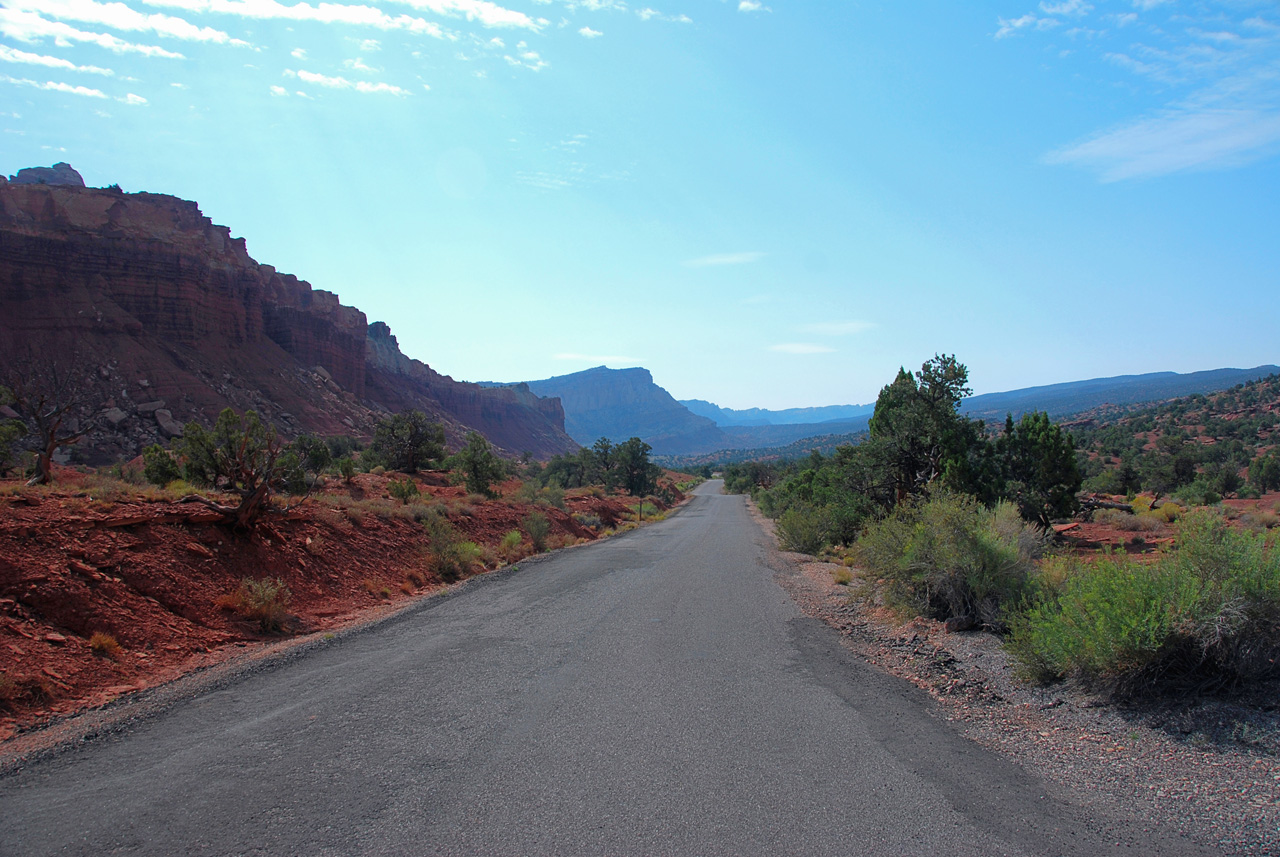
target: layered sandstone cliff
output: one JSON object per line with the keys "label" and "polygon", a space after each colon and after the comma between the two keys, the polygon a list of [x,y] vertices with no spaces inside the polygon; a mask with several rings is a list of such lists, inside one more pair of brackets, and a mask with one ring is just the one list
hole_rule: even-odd
{"label": "layered sandstone cliff", "polygon": [[223,407],[254,408],[287,433],[366,434],[384,412],[418,407],[442,421],[453,441],[474,428],[508,451],[548,455],[573,449],[558,402],[541,400],[526,391],[492,390],[457,382],[401,354],[386,325],[369,325],[363,312],[340,303],[338,296],[252,260],[243,241],[205,217],[195,203],[164,195],[56,184],[0,182],[0,362],[8,364],[54,355],[83,374],[89,410],[99,413],[101,426],[83,450],[97,461],[129,455],[189,419],[211,420]]}

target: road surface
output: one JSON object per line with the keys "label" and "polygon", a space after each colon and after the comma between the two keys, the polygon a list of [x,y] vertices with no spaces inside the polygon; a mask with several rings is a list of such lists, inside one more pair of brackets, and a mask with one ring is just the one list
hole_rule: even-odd
{"label": "road surface", "polygon": [[959,736],[918,689],[866,667],[845,652],[827,626],[804,617],[774,580],[761,534],[739,497],[721,495],[712,481],[674,518],[615,539],[526,564],[519,572],[486,577],[381,624],[177,703],[150,719],[54,755],[0,779],[0,854],[599,855],[840,855],[1199,854],[1178,838],[1088,806]]}

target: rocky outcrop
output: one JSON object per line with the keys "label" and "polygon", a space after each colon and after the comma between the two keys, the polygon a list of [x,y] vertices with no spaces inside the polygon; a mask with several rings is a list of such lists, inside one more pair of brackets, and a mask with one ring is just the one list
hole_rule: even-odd
{"label": "rocky outcrop", "polygon": [[195,203],[164,195],[25,181],[0,185],[0,365],[55,354],[84,374],[101,428],[76,450],[96,461],[134,454],[146,443],[176,436],[187,420],[211,421],[222,408],[254,409],[289,435],[305,432],[365,435],[385,412],[417,407],[440,419],[455,442],[473,428],[507,451],[547,456],[576,447],[564,431],[560,404],[515,391],[490,390],[456,382],[403,355],[386,325],[370,325],[361,310],[341,304],[338,296],[252,260],[243,241],[205,217]]}
{"label": "rocky outcrop", "polygon": [[59,162],[50,167],[35,167],[20,169],[17,175],[9,177],[9,181],[15,184],[30,184],[63,185],[85,187],[85,183],[81,175],[68,164],[64,162]]}
{"label": "rocky outcrop", "polygon": [[565,411],[567,432],[580,443],[589,444],[602,436],[618,442],[636,435],[651,445],[655,453],[676,455],[728,448],[731,444],[727,435],[711,420],[694,414],[678,402],[663,388],[655,384],[649,370],[641,368],[614,370],[603,366],[577,373],[526,383],[533,394],[559,398]]}

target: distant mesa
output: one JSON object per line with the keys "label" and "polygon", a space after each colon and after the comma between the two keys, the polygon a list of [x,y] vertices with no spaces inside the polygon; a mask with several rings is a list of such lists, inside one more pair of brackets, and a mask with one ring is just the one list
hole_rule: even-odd
{"label": "distant mesa", "polygon": [[81,175],[67,163],[59,162],[50,167],[32,167],[20,169],[16,175],[9,177],[8,182],[14,184],[31,184],[60,185],[80,187],[86,187],[85,183]]}

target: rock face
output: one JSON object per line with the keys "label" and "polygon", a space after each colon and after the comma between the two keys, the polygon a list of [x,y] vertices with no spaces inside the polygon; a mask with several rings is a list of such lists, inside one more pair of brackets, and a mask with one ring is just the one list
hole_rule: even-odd
{"label": "rock face", "polygon": [[0,367],[51,353],[83,373],[88,412],[109,413],[98,431],[74,449],[89,462],[131,457],[146,444],[171,437],[191,418],[210,423],[223,408],[254,409],[288,436],[303,432],[367,435],[385,412],[417,408],[442,421],[455,444],[470,430],[478,430],[507,452],[547,456],[577,447],[565,433],[559,403],[541,400],[526,391],[492,390],[457,382],[402,354],[385,324],[370,325],[361,310],[341,304],[337,296],[251,259],[242,240],[204,217],[195,203],[164,195],[17,180],[33,171],[26,170],[0,186]]}
{"label": "rock face", "polygon": [[64,162],[55,163],[52,167],[34,167],[21,169],[16,176],[9,177],[9,181],[15,184],[30,184],[63,185],[84,187],[85,183],[81,175],[68,164]]}
{"label": "rock face", "polygon": [[528,383],[527,387],[536,395],[558,397],[564,406],[566,430],[580,444],[589,444],[603,436],[619,442],[636,435],[651,445],[656,454],[682,454],[729,448],[732,444],[728,436],[709,419],[695,415],[654,382],[650,371],[642,368],[614,370],[602,366],[576,373]]}

